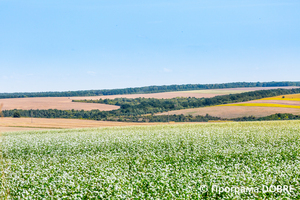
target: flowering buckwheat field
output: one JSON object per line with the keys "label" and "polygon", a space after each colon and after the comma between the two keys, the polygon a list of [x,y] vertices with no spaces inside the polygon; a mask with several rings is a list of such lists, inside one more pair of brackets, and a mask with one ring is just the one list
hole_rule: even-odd
{"label": "flowering buckwheat field", "polygon": [[103,199],[107,198],[120,199],[242,199],[300,199],[300,121],[281,121],[279,122],[261,122],[205,124],[164,125],[141,127],[127,127],[87,129],[6,133],[2,135],[1,174],[1,197],[15,199],[41,199],[45,198],[80,199]]}

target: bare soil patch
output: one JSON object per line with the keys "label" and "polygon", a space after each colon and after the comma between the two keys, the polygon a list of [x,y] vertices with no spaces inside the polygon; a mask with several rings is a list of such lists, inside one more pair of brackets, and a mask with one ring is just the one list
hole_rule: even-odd
{"label": "bare soil patch", "polygon": [[97,109],[101,111],[107,111],[114,110],[119,108],[119,106],[103,104],[86,103],[76,102],[72,102],[72,99],[67,97],[36,97],[34,98],[16,98],[4,99],[0,99],[0,103],[3,103],[3,110],[21,109],[25,110],[36,109],[47,109],[70,110],[74,109],[75,110],[86,110],[86,111],[90,110]]}
{"label": "bare soil patch", "polygon": [[247,103],[267,103],[276,104],[289,105],[293,105],[300,106],[300,101],[294,101],[278,100],[253,100],[255,101],[251,101],[238,103],[236,104]]}

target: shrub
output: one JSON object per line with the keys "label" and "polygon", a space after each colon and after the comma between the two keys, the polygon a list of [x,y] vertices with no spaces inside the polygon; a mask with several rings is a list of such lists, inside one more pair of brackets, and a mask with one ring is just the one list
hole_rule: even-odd
{"label": "shrub", "polygon": [[13,117],[16,118],[20,118],[21,116],[19,111],[15,111],[13,114]]}

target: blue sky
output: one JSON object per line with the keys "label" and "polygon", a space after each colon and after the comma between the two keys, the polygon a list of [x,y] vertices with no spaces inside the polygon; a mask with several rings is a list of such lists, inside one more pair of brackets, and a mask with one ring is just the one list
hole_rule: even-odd
{"label": "blue sky", "polygon": [[149,1],[133,0],[118,1],[90,0],[83,1],[73,0],[41,0],[37,1],[29,0],[0,0],[0,92],[64,91],[71,90],[100,89],[120,88],[153,85],[162,85],[196,83],[216,83],[246,81],[299,81],[300,67],[300,0],[266,0],[262,1],[254,0],[209,0],[205,1],[197,0],[153,0]]}

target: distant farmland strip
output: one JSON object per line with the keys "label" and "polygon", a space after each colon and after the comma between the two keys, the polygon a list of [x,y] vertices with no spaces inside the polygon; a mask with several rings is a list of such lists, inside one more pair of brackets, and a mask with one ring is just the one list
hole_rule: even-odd
{"label": "distant farmland strip", "polygon": [[192,90],[202,90],[215,89],[234,88],[238,89],[241,88],[245,88],[262,87],[266,89],[272,89],[269,87],[277,88],[281,87],[286,89],[289,88],[299,88],[300,82],[262,82],[264,83],[258,82],[237,82],[233,83],[211,84],[197,84],[175,85],[151,86],[140,87],[132,88],[114,89],[106,90],[108,89],[98,90],[89,90],[75,91],[53,92],[35,92],[13,93],[0,93],[0,99],[9,98],[17,98],[40,97],[62,97],[95,96],[117,95],[132,94],[136,94],[157,93],[168,92]]}
{"label": "distant farmland strip", "polygon": [[[90,100],[77,100],[69,103],[76,103],[84,105],[85,104],[95,105],[118,106],[119,109],[107,111],[93,110],[89,111],[61,110],[56,109],[56,110],[47,109],[41,110],[38,109],[34,110],[19,109],[18,111],[20,116],[25,117],[57,118],[73,118],[86,119],[101,120],[124,121],[130,121],[134,122],[143,121],[149,121],[153,120],[146,116],[146,114],[152,114],[177,110],[195,108],[226,104],[235,107],[245,107],[248,102],[252,100],[256,100],[268,97],[273,97],[281,95],[294,94],[300,93],[300,89],[274,89],[268,90],[255,91],[237,94],[233,94],[213,97],[214,98],[183,98],[161,99],[149,98],[151,99],[141,98],[131,99],[127,98]],[[287,109],[294,109],[300,112],[300,105],[288,105],[266,104],[260,103],[262,104],[250,104],[250,106],[277,107]],[[13,116],[16,111],[12,110],[4,110],[4,114],[6,117]],[[196,121],[211,120],[209,117],[209,112],[205,113],[206,119],[199,118],[195,119],[190,119]],[[163,117],[156,117],[152,119],[159,122],[168,120],[168,118],[161,116]],[[183,121],[182,117],[181,117],[172,121]],[[245,102],[237,106],[233,103],[240,103]],[[210,116],[217,117],[215,114]],[[68,101],[72,100],[68,97]],[[292,112],[284,112],[288,114]],[[249,116],[247,112],[245,116]],[[221,107],[215,107],[218,109]],[[276,114],[277,112],[270,114]],[[233,117],[239,117],[238,115]]]}
{"label": "distant farmland strip", "polygon": [[[138,98],[145,98],[166,99],[170,99],[178,97],[182,97],[189,98],[187,97],[204,98],[212,98],[218,96],[233,94],[241,93],[246,91],[247,92],[259,90],[264,90],[268,89],[267,87],[261,88],[255,87],[257,88],[236,88],[226,89],[204,90],[185,91],[179,92],[166,92],[162,93],[140,94],[114,95],[98,96],[94,96],[90,97],[86,96],[80,97],[48,97],[20,98],[16,98],[0,99],[0,104],[4,103],[3,110],[11,110],[15,109],[30,110],[30,109],[37,110],[37,109],[44,110],[50,109],[67,110],[83,110],[87,111],[95,109],[102,111],[106,111],[118,109],[120,107],[115,105],[100,104],[99,102],[96,104],[88,104],[80,101],[85,99],[92,100],[106,99],[125,98],[131,98],[129,99]],[[74,100],[74,102],[71,101]]]}
{"label": "distant farmland strip", "polygon": [[282,98],[275,97],[271,98],[265,98],[260,100],[275,100],[288,101],[300,101],[300,99],[296,99],[295,97],[295,99],[287,98]]}

